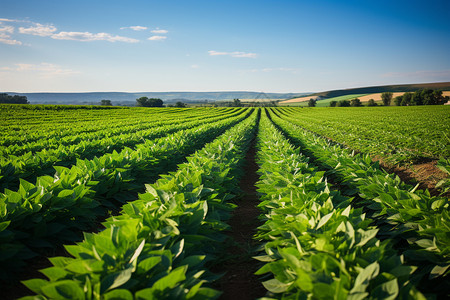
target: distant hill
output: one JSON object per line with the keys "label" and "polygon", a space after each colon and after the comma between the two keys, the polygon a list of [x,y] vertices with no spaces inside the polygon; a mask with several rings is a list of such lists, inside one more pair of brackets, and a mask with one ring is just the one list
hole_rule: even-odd
{"label": "distant hill", "polygon": [[322,98],[328,98],[337,97],[350,94],[367,94],[387,92],[413,92],[420,89],[426,88],[443,90],[450,90],[450,82],[439,82],[435,83],[410,84],[396,85],[390,85],[380,86],[364,87],[347,89],[337,90],[315,93],[310,96],[318,96]]}
{"label": "distant hill", "polygon": [[[189,103],[213,102],[223,100],[231,100],[235,98],[242,99],[254,99],[261,96],[261,92],[231,91],[226,91],[222,92],[141,92],[137,93],[115,92],[99,92],[77,93],[27,93],[5,92],[10,95],[19,95],[26,96],[28,100],[32,104],[97,104],[103,99],[111,100],[114,105],[123,105],[134,106],[137,98],[143,97],[156,98],[160,98],[166,103],[174,103],[178,101]],[[307,93],[264,93],[266,99],[285,99],[300,96]]]}

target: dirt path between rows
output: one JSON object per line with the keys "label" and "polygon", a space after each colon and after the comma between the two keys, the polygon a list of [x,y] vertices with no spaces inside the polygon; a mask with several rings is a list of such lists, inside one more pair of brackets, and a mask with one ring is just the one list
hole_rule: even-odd
{"label": "dirt path between rows", "polygon": [[246,162],[244,168],[244,174],[240,184],[240,187],[244,193],[242,197],[238,201],[238,207],[234,210],[231,218],[228,222],[232,229],[228,234],[235,243],[227,248],[227,253],[231,257],[213,272],[226,273],[213,287],[223,292],[220,300],[238,300],[254,299],[265,296],[266,291],[254,272],[262,266],[251,256],[255,255],[252,250],[258,245],[252,238],[261,222],[257,219],[261,212],[256,206],[260,203],[257,196],[257,189],[255,185],[259,178],[256,172],[258,169],[256,162],[256,152],[255,143],[253,143],[246,156]]}

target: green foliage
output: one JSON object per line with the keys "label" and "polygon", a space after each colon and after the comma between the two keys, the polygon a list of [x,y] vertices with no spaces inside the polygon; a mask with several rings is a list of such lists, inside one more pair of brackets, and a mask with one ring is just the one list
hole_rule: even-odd
{"label": "green foliage", "polygon": [[382,170],[377,163],[373,163],[369,155],[355,154],[350,150],[331,143],[325,139],[315,135],[279,118],[273,117],[276,123],[288,132],[289,136],[308,153],[313,156],[320,167],[326,169],[328,174],[339,181],[340,191],[350,196],[359,195],[358,205],[365,208],[377,221],[379,233],[385,240],[403,241],[404,245],[400,247],[401,252],[409,262],[421,267],[410,276],[411,282],[421,282],[420,288],[429,291],[442,295],[449,292],[445,287],[449,285],[450,259],[450,234],[448,224],[450,224],[450,215],[448,211],[450,204],[449,198],[437,196],[431,196],[428,191],[422,191],[401,181],[399,177],[394,174],[389,174]]}
{"label": "green foliage", "polygon": [[[35,182],[37,176],[54,174],[53,164],[67,167],[76,163],[76,159],[91,159],[105,155],[114,151],[122,151],[125,147],[136,148],[146,140],[160,138],[177,131],[189,129],[205,124],[231,118],[243,113],[243,111],[232,110],[225,114],[212,112],[208,114],[201,110],[197,110],[198,113],[190,111],[177,113],[177,120],[173,120],[172,114],[167,116],[156,114],[151,118],[152,122],[142,122],[149,119],[148,112],[143,117],[138,117],[136,111],[132,114],[135,124],[131,123],[129,114],[118,114],[123,118],[127,118],[104,128],[100,131],[76,133],[76,130],[69,130],[62,132],[56,128],[53,133],[49,128],[46,139],[39,138],[44,133],[37,131],[35,136],[29,133],[24,136],[4,135],[1,142],[5,145],[0,147],[0,153],[4,158],[0,157],[0,188],[17,188],[20,178]],[[103,120],[109,116],[102,116]]]}
{"label": "green foliage", "polygon": [[381,94],[381,98],[384,106],[390,106],[392,100],[393,94],[392,92],[384,92]]}
{"label": "green foliage", "polygon": [[78,160],[72,168],[55,167],[56,173],[53,177],[49,176],[38,177],[35,185],[20,179],[20,187],[17,193],[6,189],[4,194],[0,194],[0,229],[0,239],[5,247],[0,247],[1,268],[8,268],[10,272],[23,265],[23,261],[30,257],[36,248],[48,248],[56,243],[79,240],[78,231],[90,229],[96,217],[104,215],[105,209],[118,202],[125,202],[133,198],[136,193],[142,191],[144,183],[154,181],[158,175],[176,167],[185,157],[216,137],[235,124],[246,118],[252,111],[246,111],[245,115],[239,115],[210,124],[203,124],[188,130],[181,130],[164,138],[146,141],[134,150],[126,148],[119,153],[115,152],[90,160]]}
{"label": "green foliage", "polygon": [[308,107],[315,107],[316,105],[316,101],[318,101],[312,98],[310,99],[309,99],[308,103]]}
{"label": "green foliage", "polygon": [[446,158],[441,158],[437,163],[437,167],[443,172],[447,174],[447,177],[442,179],[436,185],[436,187],[441,189],[444,193],[446,193],[450,191],[450,158],[444,159]]}
{"label": "green foliage", "polygon": [[254,111],[245,121],[230,129],[221,136],[188,158],[186,163],[180,165],[178,171],[162,177],[155,183],[146,185],[146,192],[139,195],[139,199],[123,205],[120,215],[110,218],[103,223],[105,230],[95,234],[85,233],[83,242],[65,247],[72,257],[68,258],[56,257],[50,259],[54,266],[41,271],[49,280],[34,279],[28,280],[23,283],[36,294],[47,298],[70,299],[78,298],[85,299],[101,298],[148,299],[216,299],[220,292],[204,287],[204,283],[214,278],[205,267],[205,263],[217,250],[217,246],[225,239],[224,235],[218,232],[229,227],[225,224],[233,205],[228,202],[238,190],[239,169],[246,152],[255,133],[258,114]]}
{"label": "green foliage", "polygon": [[336,107],[338,102],[334,100],[332,101],[330,101],[329,106],[332,107]]}
{"label": "green foliage", "polygon": [[157,98],[139,97],[141,98],[136,99],[137,105],[137,106],[144,107],[163,107],[163,102],[161,99]]}
{"label": "green foliage", "polygon": [[[362,299],[370,296],[375,298],[404,297],[412,293],[420,295],[408,279],[417,268],[404,264],[403,257],[397,255],[390,241],[381,241],[376,237],[378,229],[370,225],[371,220],[366,218],[361,208],[356,208],[351,205],[351,199],[333,191],[331,186],[324,177],[324,173],[316,169],[300,151],[292,146],[263,115],[261,120],[258,143],[258,158],[261,177],[258,186],[262,201],[259,206],[264,212],[266,223],[259,227],[257,238],[266,241],[264,245],[265,254],[255,258],[267,263],[256,274],[270,273],[275,277],[264,282],[264,287],[281,299],[349,299]],[[275,114],[271,114],[271,119],[279,119]]]}
{"label": "green foliage", "polygon": [[386,107],[382,109],[369,107],[363,110],[345,109],[338,110],[325,108],[307,111],[294,108],[284,109],[290,120],[303,127],[358,151],[382,157],[386,161],[392,164],[408,164],[429,159],[436,159],[450,157],[449,141],[446,133],[450,131],[450,106]]}
{"label": "green foliage", "polygon": [[362,106],[362,104],[359,98],[354,98],[356,99],[352,99],[350,102],[350,106],[354,107],[358,107]]}
{"label": "green foliage", "polygon": [[16,95],[12,96],[5,93],[0,93],[0,103],[13,104],[29,104],[29,101],[28,101],[26,96],[22,96]]}
{"label": "green foliage", "polygon": [[101,101],[100,105],[107,106],[112,106],[111,100],[108,100],[105,99],[101,100]]}
{"label": "green foliage", "polygon": [[179,101],[177,103],[176,101],[175,107],[180,108],[185,108],[188,106],[184,103]]}
{"label": "green foliage", "polygon": [[233,98],[233,103],[232,103],[233,105],[231,106],[237,107],[241,107],[242,105],[241,101],[239,99],[235,98],[234,100]]}
{"label": "green foliage", "polygon": [[398,106],[423,105],[441,105],[445,104],[448,100],[448,96],[446,97],[443,96],[442,91],[438,90],[427,89],[423,89],[414,92],[414,93],[410,92],[406,92],[401,96],[397,96],[394,100],[395,105]]}
{"label": "green foliage", "polygon": [[378,104],[373,100],[375,99],[369,99],[368,104],[368,106],[378,106]]}
{"label": "green foliage", "polygon": [[350,101],[346,100],[341,100],[335,105],[338,107],[350,107],[351,105]]}

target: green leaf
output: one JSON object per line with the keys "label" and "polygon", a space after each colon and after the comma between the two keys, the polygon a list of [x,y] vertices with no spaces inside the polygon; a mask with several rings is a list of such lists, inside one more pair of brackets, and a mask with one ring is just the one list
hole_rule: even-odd
{"label": "green leaf", "polygon": [[22,281],[22,285],[23,284],[29,289],[35,293],[37,294],[41,294],[41,288],[49,283],[49,282],[43,279],[29,279],[31,280]]}
{"label": "green leaf", "polygon": [[86,298],[82,289],[75,281],[69,280],[64,280],[62,281],[54,282],[42,287],[42,292],[48,297],[52,299],[71,299],[82,300]]}
{"label": "green leaf", "polygon": [[202,287],[200,288],[199,288],[197,292],[194,296],[193,299],[199,299],[197,300],[208,299],[217,299],[222,293],[222,292],[215,290],[211,288]]}
{"label": "green leaf", "polygon": [[311,292],[313,289],[314,288],[312,280],[309,274],[303,270],[301,269],[297,269],[297,274],[296,285],[300,287],[303,291]]}
{"label": "green leaf", "polygon": [[349,216],[351,209],[351,205],[348,205],[345,209],[341,214],[343,216],[349,217]]}
{"label": "green leaf", "polygon": [[75,191],[71,190],[65,189],[58,193],[58,197],[62,198],[65,197],[72,196],[74,192]]}
{"label": "green leaf", "polygon": [[276,279],[270,279],[270,280],[263,282],[264,287],[271,292],[276,293],[282,293],[286,291],[288,291],[287,290],[291,284],[289,284],[283,283]]}
{"label": "green leaf", "polygon": [[436,247],[435,246],[432,240],[428,239],[420,239],[422,240],[417,240],[415,243],[421,247],[424,248]]}
{"label": "green leaf", "polygon": [[145,273],[149,271],[155,266],[159,263],[160,263],[162,259],[161,258],[160,256],[154,256],[156,257],[152,257],[142,260],[138,265],[139,272]]}
{"label": "green leaf", "polygon": [[134,253],[132,257],[129,262],[129,263],[133,263],[138,257],[142,251],[145,245],[145,238],[140,244]]}
{"label": "green leaf", "polygon": [[3,221],[5,222],[1,222],[0,225],[0,232],[5,230],[9,225],[11,221]]}
{"label": "green leaf", "polygon": [[329,220],[332,216],[334,212],[333,210],[332,212],[322,217],[319,222],[316,229],[318,229],[325,225]]}
{"label": "green leaf", "polygon": [[179,264],[183,265],[187,265],[191,268],[196,266],[204,262],[206,256],[204,255],[194,255],[184,258],[183,261]]}
{"label": "green leaf", "polygon": [[42,273],[48,278],[51,280],[49,281],[56,281],[63,278],[69,273],[62,268],[58,267],[50,267],[39,271]]}
{"label": "green leaf", "polygon": [[378,299],[393,300],[398,296],[399,290],[397,279],[393,279],[380,285],[376,287],[372,290],[371,295],[373,298]]}
{"label": "green leaf", "polygon": [[349,294],[349,299],[355,300],[360,299],[364,299],[368,294],[367,292],[366,294],[366,289],[369,284],[370,281],[378,275],[380,268],[378,262],[375,262],[369,265],[359,273],[356,279],[353,287]]}
{"label": "green leaf", "polygon": [[184,247],[184,239],[181,239],[180,241],[173,246],[171,247],[171,251],[174,255],[173,259],[177,258],[183,251]]}
{"label": "green leaf", "polygon": [[361,235],[360,240],[358,244],[355,245],[358,246],[363,246],[373,238],[375,238],[376,234],[378,233],[378,229],[374,229],[363,231],[365,230],[359,229],[356,231]]}
{"label": "green leaf", "polygon": [[102,294],[107,291],[113,289],[122,285],[126,283],[131,277],[133,270],[132,266],[126,269],[106,276],[101,282],[101,286],[100,293]]}
{"label": "green leaf", "polygon": [[450,265],[442,266],[437,265],[432,269],[430,274],[429,277],[430,279],[434,279],[438,277],[443,275],[450,267]]}
{"label": "green leaf", "polygon": [[335,291],[332,285],[319,282],[318,282],[314,284],[313,292],[314,298],[319,299],[334,299],[335,295]]}
{"label": "green leaf", "polygon": [[133,300],[133,295],[130,291],[122,289],[117,289],[104,294],[102,299],[107,300]]}
{"label": "green leaf", "polygon": [[185,274],[188,268],[187,266],[182,266],[175,269],[169,273],[169,274],[155,282],[152,288],[153,289],[162,291],[166,289],[167,288],[172,289],[180,282],[186,279]]}

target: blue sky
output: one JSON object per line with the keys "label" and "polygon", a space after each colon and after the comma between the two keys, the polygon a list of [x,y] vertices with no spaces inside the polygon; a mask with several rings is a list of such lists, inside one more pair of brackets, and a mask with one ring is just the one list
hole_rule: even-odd
{"label": "blue sky", "polygon": [[0,91],[32,92],[145,91],[233,91],[304,92],[387,84],[450,81],[450,0],[407,1],[400,0],[392,1],[263,1],[94,1],[45,1],[0,0]]}

